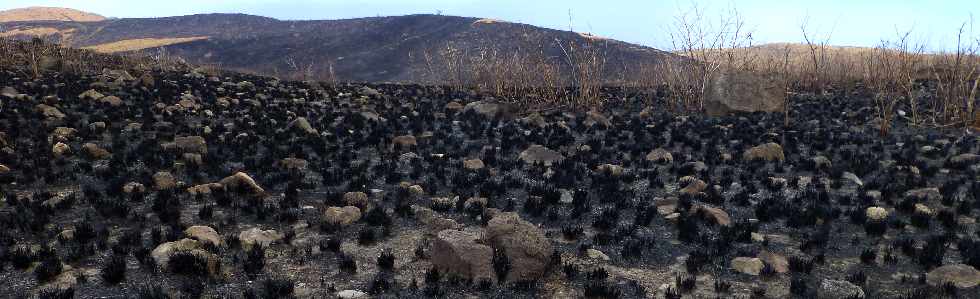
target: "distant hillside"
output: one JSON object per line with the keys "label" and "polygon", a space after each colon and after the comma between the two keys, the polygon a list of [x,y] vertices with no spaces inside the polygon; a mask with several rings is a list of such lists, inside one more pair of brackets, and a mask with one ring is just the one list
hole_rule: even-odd
{"label": "distant hillside", "polygon": [[0,22],[38,21],[62,21],[85,22],[95,22],[107,20],[106,18],[100,15],[67,8],[47,7],[29,7],[0,11]]}
{"label": "distant hillside", "polygon": [[[5,23],[3,35],[24,38],[36,35],[74,47],[84,47],[107,52],[140,50],[155,53],[159,47],[197,64],[210,64],[225,68],[275,75],[285,75],[302,71],[318,78],[334,73],[340,80],[373,82],[446,82],[446,67],[458,56],[493,59],[479,60],[482,64],[530,53],[552,62],[563,63],[567,60],[564,52],[587,48],[600,53],[603,60],[602,82],[623,80],[626,74],[639,74],[636,69],[670,59],[680,59],[675,55],[651,48],[586,34],[555,30],[496,20],[436,15],[417,15],[336,20],[288,21],[242,14],[205,14],[175,17],[116,19],[93,22],[63,22],[41,21]],[[566,76],[571,73],[567,69],[560,72]]]}

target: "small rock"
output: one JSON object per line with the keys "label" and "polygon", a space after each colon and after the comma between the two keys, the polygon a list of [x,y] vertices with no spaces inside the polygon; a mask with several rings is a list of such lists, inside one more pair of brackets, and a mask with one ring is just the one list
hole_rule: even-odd
{"label": "small rock", "polygon": [[362,211],[366,211],[371,206],[370,201],[367,194],[363,192],[357,191],[359,192],[348,192],[343,195],[343,202],[348,205],[357,207],[361,209]]}
{"label": "small rock", "polygon": [[243,172],[238,172],[233,175],[220,180],[219,183],[224,186],[228,190],[240,190],[254,196],[261,196],[265,195],[265,190],[254,181],[250,176]]}
{"label": "small rock", "polygon": [[889,216],[889,212],[885,209],[881,207],[870,207],[866,209],[866,219],[874,221],[883,221]]}
{"label": "small rock", "polygon": [[922,188],[918,189],[910,190],[905,193],[905,196],[911,198],[916,199],[922,201],[936,201],[942,199],[942,195],[938,188],[933,187],[931,188]]}
{"label": "small rock", "polygon": [[57,158],[65,156],[66,154],[70,152],[70,149],[68,145],[60,142],[57,142],[52,148],[52,152],[53,156]]}
{"label": "small rock", "polygon": [[939,287],[946,283],[951,283],[960,289],[967,289],[972,288],[980,284],[980,271],[971,266],[963,264],[953,264],[951,265],[947,265],[936,268],[926,274],[926,280],[928,284],[935,287]]}
{"label": "small rock", "polygon": [[262,230],[258,228],[254,228],[243,231],[239,234],[239,241],[243,248],[247,249],[256,244],[263,247],[267,247],[283,238],[284,236],[275,230]]}
{"label": "small rock", "polygon": [[397,136],[392,139],[392,145],[396,147],[396,148],[400,148],[404,149],[411,148],[417,146],[417,142],[415,137],[411,135],[404,135],[402,136]]}
{"label": "small rock", "polygon": [[824,279],[821,284],[818,294],[818,299],[827,299],[850,298],[864,298],[865,294],[862,288],[847,281],[839,280]]}
{"label": "small rock", "polygon": [[789,271],[789,264],[788,260],[785,256],[775,253],[769,251],[763,250],[757,255],[764,263],[769,265],[778,273],[785,273]]}
{"label": "small rock", "polygon": [[775,161],[781,161],[785,160],[784,152],[782,148],[779,144],[773,143],[767,143],[754,147],[750,148],[743,153],[743,160],[750,161],[754,160]]}
{"label": "small rock", "polygon": [[177,184],[176,178],[169,172],[162,171],[156,173],[152,176],[154,183],[154,188],[157,190],[167,190],[175,188]]}
{"label": "small rock", "polygon": [[597,259],[605,261],[609,261],[610,260],[609,256],[598,250],[590,248],[586,251],[586,255],[590,258],[593,259]]}
{"label": "small rock", "polygon": [[760,274],[764,266],[764,264],[762,260],[758,258],[742,257],[735,257],[731,262],[731,267],[737,271],[742,273],[756,276]]}
{"label": "small rock", "polygon": [[648,153],[645,158],[648,161],[665,164],[671,163],[673,162],[673,158],[672,154],[668,151],[662,148],[657,148]]}
{"label": "small rock", "polygon": [[355,290],[344,290],[339,292],[338,291],[337,296],[341,299],[356,299],[369,298],[368,294],[361,291]]}
{"label": "small rock", "polygon": [[209,244],[218,247],[223,246],[224,242],[218,234],[213,228],[206,226],[191,226],[184,231],[184,234],[189,238],[194,239],[204,244]]}
{"label": "small rock", "polygon": [[485,166],[482,160],[480,159],[468,159],[463,161],[463,165],[465,169],[472,170],[479,170],[484,168]]}
{"label": "small rock", "polygon": [[357,221],[361,218],[361,210],[354,206],[346,206],[344,207],[329,207],[324,214],[324,220],[329,223],[336,224],[343,226],[346,226],[353,223]]}
{"label": "small rock", "polygon": [[624,172],[624,168],[622,166],[610,164],[603,164],[596,167],[595,171],[599,173],[605,174],[614,177],[618,177]]}
{"label": "small rock", "polygon": [[541,145],[531,145],[530,147],[520,153],[519,158],[523,161],[528,164],[541,163],[548,166],[565,158],[559,153]]}

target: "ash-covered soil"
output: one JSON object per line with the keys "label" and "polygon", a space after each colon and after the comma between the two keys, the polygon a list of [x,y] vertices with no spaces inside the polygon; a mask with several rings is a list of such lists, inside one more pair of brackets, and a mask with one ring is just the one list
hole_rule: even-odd
{"label": "ash-covered soil", "polygon": [[[888,137],[879,137],[873,104],[862,96],[796,96],[788,127],[781,114],[756,113],[722,117],[664,114],[662,101],[613,100],[603,110],[584,112],[554,110],[527,114],[473,92],[452,92],[448,88],[398,85],[321,85],[237,74],[214,76],[191,72],[86,75],[50,74],[35,80],[0,71],[0,188],[0,298],[432,298],[879,298],[980,297],[980,251],[976,223],[979,187],[978,135],[961,128],[942,130],[906,127],[899,117]],[[608,98],[624,98],[611,89]]]}

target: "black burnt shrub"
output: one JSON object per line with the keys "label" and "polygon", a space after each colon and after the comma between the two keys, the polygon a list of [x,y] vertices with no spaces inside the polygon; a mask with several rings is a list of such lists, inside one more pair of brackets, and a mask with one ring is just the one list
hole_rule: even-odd
{"label": "black burnt shrub", "polygon": [[607,279],[609,275],[607,271],[604,268],[598,267],[586,273],[586,278],[591,281],[599,281]]}
{"label": "black burnt shrub", "polygon": [[246,274],[253,276],[262,272],[265,265],[265,250],[263,246],[255,245],[246,251],[244,260],[243,261],[243,268]]}
{"label": "black burnt shrub", "polygon": [[675,275],[675,284],[682,293],[688,293],[696,288],[696,276],[692,275]]}
{"label": "black burnt shrub", "polygon": [[395,256],[389,251],[384,251],[377,257],[377,264],[379,268],[384,271],[390,271],[394,268],[395,260]]}
{"label": "black burnt shrub", "polygon": [[616,286],[610,286],[607,282],[603,281],[599,281],[597,282],[591,282],[587,283],[584,287],[584,294],[585,298],[608,299],[614,299],[622,297],[622,291]]}
{"label": "black burnt shrub", "polygon": [[350,256],[344,253],[340,253],[337,257],[338,261],[338,266],[341,271],[352,273],[357,273],[357,265],[355,260]]}
{"label": "black burnt shrub", "polygon": [[730,292],[731,290],[731,283],[717,278],[716,279],[714,283],[714,289],[716,293],[722,294],[726,294]]}
{"label": "black burnt shrub", "polygon": [[867,276],[865,272],[860,270],[856,272],[846,276],[845,280],[854,284],[858,286],[864,286],[867,281]]}
{"label": "black burnt shrub", "polygon": [[262,299],[292,298],[295,286],[294,285],[295,283],[290,279],[282,277],[273,277],[265,279],[261,284],[262,286]]}
{"label": "black burnt shrub", "polygon": [[113,254],[104,263],[100,271],[101,278],[107,283],[113,285],[118,284],[126,279],[126,255]]}
{"label": "black burnt shrub", "polygon": [[377,233],[374,228],[368,227],[364,227],[359,231],[358,236],[358,244],[363,245],[361,246],[366,246],[374,244],[377,240]]}
{"label": "black burnt shrub", "polygon": [[62,273],[63,267],[61,260],[58,258],[57,254],[51,254],[45,256],[37,266],[35,267],[34,272],[36,278],[38,282],[43,283],[50,281],[60,274]]}
{"label": "black burnt shrub", "polygon": [[565,239],[570,240],[576,240],[581,236],[583,232],[583,228],[580,226],[574,225],[576,226],[566,226],[562,227],[562,234]]}
{"label": "black burnt shrub", "polygon": [[931,215],[927,213],[920,211],[916,211],[911,214],[910,221],[912,225],[918,228],[929,228],[930,225]]}
{"label": "black burnt shrub", "polygon": [[863,250],[860,256],[860,259],[862,263],[867,264],[874,264],[877,257],[877,254],[873,248],[868,248]]}
{"label": "black burnt shrub", "polygon": [[562,266],[562,271],[567,279],[571,280],[575,279],[578,275],[580,271],[579,267],[578,266],[574,264],[569,263]]}
{"label": "black burnt shrub", "polygon": [[493,254],[491,262],[495,273],[497,277],[498,281],[506,281],[507,276],[511,269],[511,263],[504,250],[500,248],[494,247],[493,250]]}
{"label": "black burnt shrub", "polygon": [[15,269],[21,269],[19,270],[28,269],[35,260],[37,256],[28,246],[16,246],[9,252],[7,257]]}
{"label": "black burnt shrub", "polygon": [[[51,288],[42,289],[39,293],[37,297],[39,299],[71,299],[75,298],[75,292],[74,287],[70,287],[65,289],[55,287]],[[150,297],[138,297],[141,298],[146,298],[155,299]],[[163,296],[159,298],[164,298]]]}
{"label": "black burnt shrub", "polygon": [[395,284],[390,276],[383,273],[378,273],[373,279],[370,284],[368,288],[368,293],[370,294],[377,295],[382,294],[390,290],[394,289]]}
{"label": "black burnt shrub", "polygon": [[374,226],[389,226],[392,224],[392,220],[390,216],[385,212],[383,208],[378,207],[372,209],[365,215],[364,220],[367,224]]}
{"label": "black burnt shrub", "polygon": [[927,269],[930,269],[942,265],[942,261],[949,244],[949,237],[945,235],[935,235],[930,236],[923,248],[918,253],[917,260],[919,264]]}
{"label": "black burnt shrub", "polygon": [[813,270],[813,259],[811,258],[800,256],[790,256],[789,259],[789,270],[795,273],[810,274]]}
{"label": "black burnt shrub", "polygon": [[794,275],[791,279],[790,286],[790,292],[795,295],[800,296],[804,298],[812,298],[816,296],[811,296],[811,293],[815,291],[810,289],[807,284],[806,278],[802,276],[798,276]]}
{"label": "black burnt shrub", "polygon": [[207,276],[209,273],[209,261],[207,256],[188,251],[176,251],[169,259],[168,264],[170,271],[177,274],[197,276]]}
{"label": "black burnt shrub", "polygon": [[593,223],[593,227],[602,230],[608,230],[612,228],[616,227],[619,220],[619,209],[608,209],[601,212],[596,218]]}

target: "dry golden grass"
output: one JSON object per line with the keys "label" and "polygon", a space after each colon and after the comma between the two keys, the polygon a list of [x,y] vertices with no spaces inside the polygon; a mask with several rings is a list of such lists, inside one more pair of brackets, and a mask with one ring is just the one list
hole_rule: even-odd
{"label": "dry golden grass", "polygon": [[204,36],[199,36],[195,37],[171,38],[145,38],[124,40],[108,43],[92,46],[85,47],[82,49],[88,49],[102,53],[110,53],[129,52],[160,47],[165,46],[190,42],[207,39],[210,37]]}
{"label": "dry golden grass", "polygon": [[74,28],[64,30],[60,30],[56,28],[48,27],[38,27],[34,28],[23,29],[19,28],[15,28],[1,32],[0,33],[0,37],[9,37],[21,35],[22,36],[33,36],[44,37],[54,35],[70,36],[75,30]]}
{"label": "dry golden grass", "polygon": [[489,18],[484,18],[473,22],[472,25],[491,24],[501,23],[506,22],[501,20]]}
{"label": "dry golden grass", "polygon": [[52,7],[29,7],[0,11],[0,23],[5,22],[30,21],[63,21],[86,22],[96,22],[106,20],[103,16],[73,9]]}

